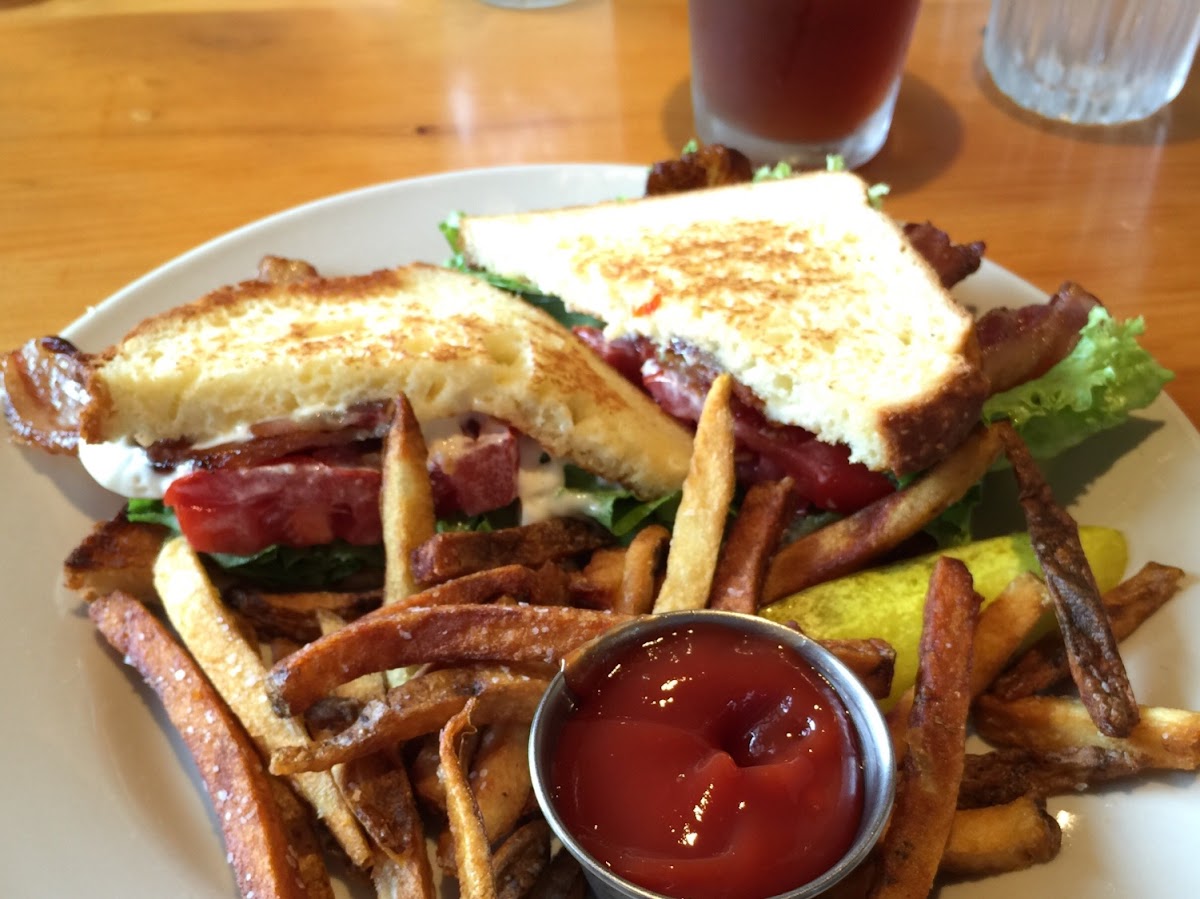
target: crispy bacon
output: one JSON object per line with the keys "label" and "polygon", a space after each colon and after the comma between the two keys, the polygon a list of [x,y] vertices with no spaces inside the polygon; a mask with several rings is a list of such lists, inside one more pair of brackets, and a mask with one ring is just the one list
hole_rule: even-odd
{"label": "crispy bacon", "polygon": [[31,340],[4,357],[2,387],[0,392],[5,414],[15,438],[26,445],[35,445],[55,454],[74,454],[77,448],[80,413],[89,400],[85,383],[91,359],[66,340],[55,335]]}
{"label": "crispy bacon", "polygon": [[1077,284],[1066,281],[1046,304],[1034,304],[1013,309],[1003,308],[990,311],[977,321],[976,330],[982,354],[982,364],[993,394],[1005,391],[1042,375],[1071,352],[1078,341],[1080,329],[1087,323],[1091,309],[1101,304],[1099,300]]}
{"label": "crispy bacon", "polygon": [[[893,491],[893,485],[887,477],[849,461],[849,449],[817,441],[812,433],[800,427],[769,422],[761,410],[761,403],[746,387],[735,383],[731,406],[733,412],[739,482],[750,484],[792,477],[799,500],[819,508],[847,512],[854,511]],[[649,356],[641,367],[642,384],[663,410],[690,425],[697,421],[709,387],[719,370],[713,361],[695,348],[676,344],[671,350]]]}
{"label": "crispy bacon", "polygon": [[648,176],[645,191],[647,196],[685,192],[693,189],[749,182],[753,176],[753,167],[748,158],[738,150],[715,144],[698,148],[695,152],[682,154],[680,158],[657,162],[652,166]]}
{"label": "crispy bacon", "polygon": [[379,439],[387,432],[392,414],[390,401],[374,401],[357,404],[342,412],[325,413],[301,424],[285,419],[263,422],[250,427],[255,439],[218,445],[197,450],[189,439],[158,441],[147,449],[147,454],[158,469],[170,470],[188,461],[202,468],[222,468],[245,467],[262,464],[299,452],[322,448],[334,448]]}
{"label": "crispy bacon", "polygon": [[902,228],[910,243],[937,273],[944,287],[948,289],[979,269],[986,245],[980,241],[964,244],[953,243],[947,234],[927,221],[922,223],[908,223]]}

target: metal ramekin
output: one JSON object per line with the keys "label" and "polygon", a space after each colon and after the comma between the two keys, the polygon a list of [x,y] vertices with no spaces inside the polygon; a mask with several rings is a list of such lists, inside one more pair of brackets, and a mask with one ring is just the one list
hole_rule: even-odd
{"label": "metal ramekin", "polygon": [[[862,751],[864,802],[862,819],[853,844],[839,862],[816,879],[771,899],[811,899],[831,888],[856,868],[865,858],[881,836],[892,807],[895,782],[894,754],[887,727],[876,703],[855,675],[820,644],[781,624],[757,617],[729,612],[705,610],[652,615],[620,627],[593,643],[570,664],[574,666],[591,666],[616,650],[642,643],[661,632],[694,623],[714,623],[733,630],[760,635],[790,646],[827,680],[844,703]],[[562,844],[577,858],[595,894],[602,899],[671,899],[624,880],[586,852],[564,825],[551,801],[548,763],[564,720],[574,703],[562,670],[553,679],[541,701],[533,721],[529,746],[529,761],[534,792],[547,821]]]}

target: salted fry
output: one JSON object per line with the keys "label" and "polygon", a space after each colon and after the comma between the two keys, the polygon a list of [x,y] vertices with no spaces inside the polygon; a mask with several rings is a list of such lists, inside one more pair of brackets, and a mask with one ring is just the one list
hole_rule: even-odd
{"label": "salted fry", "polygon": [[1147,769],[1149,761],[1136,753],[1090,746],[1085,746],[1049,752],[1039,752],[1023,749],[1002,749],[980,754],[967,754],[958,801],[959,809],[1005,804],[1023,796],[1038,798],[1075,792],[1084,787],[1134,776]]}
{"label": "salted fry", "polygon": [[895,664],[895,651],[886,641],[875,639],[827,639],[818,641],[822,646],[833,654],[855,674],[875,699],[885,699],[890,693]]}
{"label": "salted fry", "polygon": [[971,653],[969,649],[981,600],[974,592],[970,574],[961,562],[942,556],[935,565],[927,595],[914,700],[906,740],[908,750],[900,766],[893,815],[879,852],[881,871],[869,895],[889,899],[923,899],[931,890],[951,828],[964,764],[964,745],[969,699]]}
{"label": "salted fry", "polygon": [[429,588],[388,605],[383,609],[394,610],[418,606],[490,603],[504,596],[520,602],[530,602],[540,605],[559,605],[566,594],[566,575],[554,565],[546,564],[536,571],[524,565],[506,565],[462,576]]}
{"label": "salted fry", "polygon": [[585,880],[580,865],[568,851],[560,849],[551,860],[529,892],[528,899],[584,899],[586,890]]}
{"label": "salted fry", "polygon": [[804,536],[781,549],[772,560],[764,590],[763,602],[771,602],[806,588],[853,572],[915,534],[963,496],[987,471],[1000,452],[1001,442],[994,428],[980,428],[973,433],[952,453],[917,481],[905,489],[885,497],[848,517]]}
{"label": "salted fry", "polygon": [[326,770],[334,765],[384,750],[401,742],[437,731],[450,717],[461,711],[472,696],[478,699],[475,718],[479,726],[502,720],[529,722],[549,680],[515,674],[502,666],[479,666],[471,668],[441,669],[423,674],[390,691],[386,700],[367,703],[352,726],[310,744],[280,747],[271,757],[271,771],[278,774]]}
{"label": "salted fry", "polygon": [[697,427],[689,470],[685,480],[668,552],[666,575],[654,605],[655,613],[703,608],[707,603],[735,484],[733,420],[730,405],[732,379],[724,373],[714,381],[708,392]]}
{"label": "salted fry", "polygon": [[286,780],[276,777],[270,777],[271,791],[285,831],[295,867],[305,888],[308,899],[334,899],[334,893],[320,840],[315,830],[311,809],[301,801]]}
{"label": "salted fry", "polygon": [[944,850],[939,874],[956,876],[983,876],[1018,870],[1050,861],[1056,857],[1061,847],[1062,835],[1060,827],[1038,802],[1029,797],[1020,797],[1007,804],[959,811],[955,813],[949,839]]}
{"label": "salted fry", "polygon": [[[1013,580],[979,616],[974,635],[970,694],[972,698],[979,696],[990,684],[1024,642],[1042,617],[1049,604],[1044,585],[1032,574],[1024,573]],[[906,748],[907,719],[913,702],[914,692],[911,687],[901,695],[886,716],[897,758],[902,758]]]}
{"label": "salted fry", "polygon": [[[387,687],[386,681],[381,674],[368,674],[339,686],[335,691],[335,695],[362,704],[384,697]],[[322,636],[333,633],[346,626],[346,622],[334,612],[318,609],[316,615]]]}
{"label": "salted fry", "polygon": [[659,575],[664,553],[670,541],[670,533],[660,525],[650,525],[639,532],[631,542],[625,555],[619,595],[612,611],[633,615],[648,614],[652,610],[658,587]]}
{"label": "salted fry", "polygon": [[767,567],[796,509],[796,498],[793,481],[788,477],[779,481],[754,484],[746,493],[719,558],[709,598],[709,607],[716,609],[755,614],[761,602]]}
{"label": "salted fry", "polygon": [[1046,584],[1052,598],[1072,677],[1098,729],[1111,737],[1130,735],[1138,720],[1138,707],[1090,566],[1080,543],[1077,525],[1068,513],[1058,505],[1027,447],[1008,422],[996,424],[1015,475],[1032,545],[1044,572]]}
{"label": "salted fry", "polygon": [[563,607],[488,605],[456,605],[394,610],[384,608],[306,646],[274,666],[266,679],[275,710],[282,715],[301,713],[340,684],[364,674],[425,662],[454,665],[468,662],[502,660],[514,663],[535,662],[554,664],[573,649],[614,626],[629,620],[629,616]]}
{"label": "salted fry", "polygon": [[436,524],[432,491],[427,466],[427,448],[416,417],[406,396],[401,394],[396,398],[393,422],[384,440],[380,502],[385,560],[384,604],[389,605],[402,600],[418,590],[412,567],[411,558],[413,550],[434,535]]}
{"label": "salted fry", "polygon": [[[1134,575],[1104,595],[1102,600],[1109,616],[1113,634],[1118,641],[1126,638],[1178,591],[1184,574],[1181,569],[1150,562]],[[1052,633],[1040,640],[1022,655],[1012,667],[997,678],[990,691],[1001,699],[1011,700],[1052,689],[1071,675],[1065,647],[1060,634]]]}
{"label": "salted fry", "polygon": [[617,605],[626,566],[626,549],[622,547],[599,548],[591,556],[581,571],[575,572],[568,580],[568,599],[570,604],[596,609],[613,610]]}
{"label": "salted fry", "polygon": [[511,833],[497,848],[493,856],[492,865],[499,899],[520,899],[526,895],[550,861],[551,833],[549,826],[544,820],[538,819],[529,822]]}
{"label": "salted fry", "polygon": [[353,620],[378,607],[381,601],[381,594],[377,591],[351,592],[325,592],[273,593],[250,587],[235,586],[222,591],[222,600],[251,624],[261,639],[283,637],[302,644],[316,639],[321,633],[317,614],[321,611],[331,612],[346,620]]}
{"label": "salted fry", "polygon": [[1053,752],[1084,747],[1094,747],[1119,752],[1143,760],[1148,768],[1172,770],[1197,770],[1200,766],[1200,712],[1158,707],[1141,706],[1139,721],[1126,738],[1113,738],[1100,733],[1080,701],[1070,698],[1033,696],[1006,702],[986,694],[977,699],[973,719],[978,733],[985,739],[997,745],[1019,747],[1041,752]]}
{"label": "salted fry", "polygon": [[367,757],[348,761],[340,770],[340,788],[350,807],[368,835],[392,863],[390,878],[407,886],[403,895],[412,899],[433,899],[436,893],[425,841],[424,829],[404,766],[394,753],[378,753]]}
{"label": "salted fry", "polygon": [[418,586],[427,587],[477,572],[512,564],[534,568],[610,545],[614,541],[610,533],[591,521],[571,518],[553,518],[538,523],[493,531],[448,532],[434,535],[415,549],[412,554],[413,576]]}
{"label": "salted fry", "polygon": [[439,755],[436,735],[420,739],[419,746],[408,767],[411,785],[418,799],[444,816],[445,812],[445,794],[438,776]]}
{"label": "salted fry", "polygon": [[447,800],[447,815],[455,846],[455,855],[461,899],[496,899],[496,884],[491,865],[489,845],[483,823],[460,758],[458,746],[463,734],[474,727],[470,719],[478,701],[471,698],[463,709],[450,718],[441,732],[439,741],[440,775]]}
{"label": "salted fry", "polygon": [[147,604],[156,605],[159,600],[153,586],[153,565],[160,549],[169,532],[162,526],[129,522],[123,511],[113,519],[96,523],[87,537],[66,558],[63,571],[65,585],[88,601],[115,591],[126,593]]}
{"label": "salted fry", "polygon": [[192,659],[152,614],[132,596],[116,593],[93,600],[87,612],[101,634],[159,696],[168,716],[195,762],[222,831],[227,853],[242,895],[286,899],[308,899],[309,893],[297,869],[291,863],[288,835],[259,754],[247,734]]}
{"label": "salted fry", "polygon": [[510,832],[520,819],[532,795],[531,779],[528,762],[529,727],[527,723],[502,721],[494,724],[483,732],[472,761],[469,778],[489,841],[494,844],[499,838]]}
{"label": "salted fry", "polygon": [[[155,584],[169,619],[199,666],[265,756],[282,747],[305,747],[311,742],[300,720],[274,715],[264,686],[267,672],[257,649],[242,638],[232,613],[222,604],[216,589],[209,580],[199,559],[183,538],[176,538],[165,545],[155,565]],[[326,772],[298,775],[293,781],[356,865],[364,866],[370,863],[371,852],[352,814],[346,806],[331,776]]]}

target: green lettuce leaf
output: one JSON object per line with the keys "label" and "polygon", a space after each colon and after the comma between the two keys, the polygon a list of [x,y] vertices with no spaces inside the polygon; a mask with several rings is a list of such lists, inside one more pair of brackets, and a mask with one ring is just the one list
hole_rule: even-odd
{"label": "green lettuce leaf", "polygon": [[130,522],[164,525],[177,535],[181,532],[174,510],[165,506],[161,500],[156,499],[133,498],[128,500],[126,508],[126,517]]}
{"label": "green lettuce leaf", "polygon": [[577,466],[565,465],[564,470],[565,489],[588,494],[588,515],[620,539],[631,538],[641,526],[656,522],[670,527],[673,523],[680,497],[678,492],[648,501],[641,500],[624,487],[605,481]]}
{"label": "green lettuce leaf", "polygon": [[1041,377],[988,399],[982,413],[987,422],[1008,418],[1038,458],[1048,458],[1063,452],[1094,434],[1124,422],[1131,412],[1149,405],[1174,376],[1135,341],[1145,328],[1141,318],[1118,323],[1101,306],[1093,309],[1073,351]]}
{"label": "green lettuce leaf", "polygon": [[466,261],[460,247],[460,212],[453,212],[439,224],[439,229],[451,247],[452,254],[444,265],[448,268],[475,276],[497,288],[519,295],[522,299],[544,311],[565,327],[570,328],[578,326],[603,328],[604,322],[586,314],[569,311],[559,298],[540,293],[526,279],[503,276],[471,267]]}

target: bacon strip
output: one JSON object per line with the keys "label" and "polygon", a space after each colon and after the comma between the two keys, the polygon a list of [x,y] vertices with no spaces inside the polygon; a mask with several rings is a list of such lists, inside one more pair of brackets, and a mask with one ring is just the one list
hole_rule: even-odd
{"label": "bacon strip", "polygon": [[979,269],[986,246],[981,240],[966,244],[954,244],[948,234],[927,221],[922,223],[907,223],[902,230],[916,251],[925,259],[938,275],[943,286],[948,289]]}
{"label": "bacon strip", "polygon": [[91,358],[65,339],[53,335],[29,341],[0,360],[3,372],[0,394],[5,416],[16,439],[21,443],[40,447],[54,454],[76,454],[80,413],[89,400],[86,383]]}
{"label": "bacon strip", "polygon": [[1046,304],[1033,304],[1013,309],[1005,308],[989,311],[976,322],[976,331],[982,355],[982,367],[989,380],[993,394],[1005,391],[1042,375],[1069,354],[1078,342],[1080,329],[1087,323],[1092,308],[1100,305],[1100,300],[1074,282],[1065,282]]}

